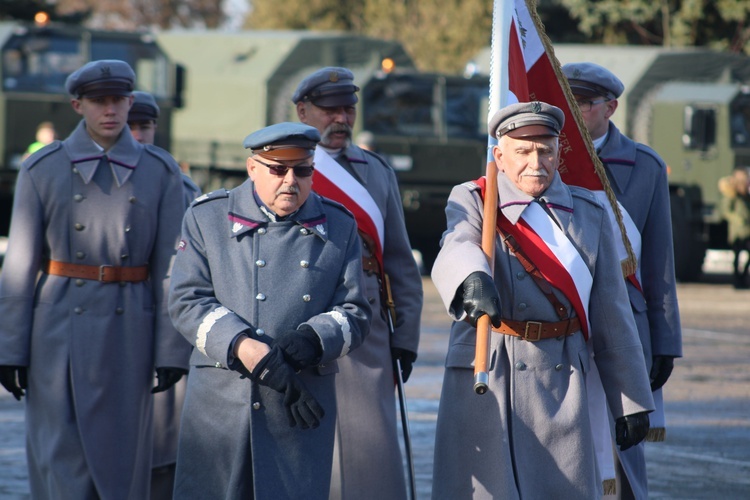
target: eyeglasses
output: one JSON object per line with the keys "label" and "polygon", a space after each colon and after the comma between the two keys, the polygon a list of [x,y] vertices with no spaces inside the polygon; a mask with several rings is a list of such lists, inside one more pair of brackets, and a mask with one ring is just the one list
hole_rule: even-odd
{"label": "eyeglasses", "polygon": [[578,106],[581,111],[586,112],[590,111],[594,105],[595,105],[611,101],[609,99],[602,99],[598,100],[575,100]]}
{"label": "eyeglasses", "polygon": [[314,169],[314,163],[310,165],[299,165],[290,167],[285,165],[277,164],[268,164],[261,161],[257,157],[253,160],[268,168],[273,175],[281,177],[285,176],[290,168],[294,170],[294,176],[303,178],[312,176]]}

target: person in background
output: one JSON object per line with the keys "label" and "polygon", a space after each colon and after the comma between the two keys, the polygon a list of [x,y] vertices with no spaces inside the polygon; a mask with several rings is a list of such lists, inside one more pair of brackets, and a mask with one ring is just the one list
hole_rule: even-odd
{"label": "person in background", "polygon": [[[602,497],[603,489],[595,455],[585,379],[596,363],[608,403],[617,423],[617,445],[626,450],[646,437],[653,400],[607,212],[591,191],[563,184],[558,172],[560,156],[559,135],[565,119],[561,109],[543,102],[515,103],[497,111],[489,122],[489,134],[498,140],[492,151],[497,174],[498,201],[494,267],[489,264],[481,245],[486,177],[454,187],[446,208],[447,226],[431,276],[453,322],[451,330],[437,424],[432,495],[434,499],[525,498],[592,499]],[[479,396],[472,391],[478,318],[487,314],[493,327],[489,355],[488,392]]]}
{"label": "person in background", "polygon": [[[750,194],[748,194],[748,170],[743,167],[735,168],[730,176],[722,177],[719,181],[719,190],[723,196],[720,202],[720,213],[727,222],[728,226],[728,242],[734,254],[733,265],[733,286],[737,289],[746,289],[750,287],[747,279],[750,266]],[[743,251],[747,252],[747,259],[743,266],[740,259]]]}
{"label": "person in background", "polygon": [[338,67],[326,67],[309,74],[300,82],[292,98],[300,121],[317,129],[322,136],[315,154],[316,170],[315,191],[340,202],[355,214],[361,239],[364,270],[366,274],[366,296],[374,311],[369,336],[362,347],[340,361],[336,385],[338,416],[331,499],[404,499],[407,493],[398,436],[394,388],[396,359],[401,363],[403,382],[408,379],[417,356],[423,292],[421,278],[406,232],[402,203],[394,171],[382,157],[352,144],[352,128],[356,119],[357,88],[350,70]]}
{"label": "person in background", "polygon": [[[596,150],[601,160],[615,196],[625,211],[622,216],[631,220],[639,238],[638,273],[631,279],[625,279],[630,303],[634,314],[653,391],[657,391],[666,383],[672,372],[675,358],[682,356],[681,330],[677,297],[670,209],[670,197],[665,163],[652,148],[635,142],[620,132],[611,120],[618,107],[618,98],[624,90],[624,85],[618,77],[604,67],[591,62],[565,64],[562,70],[568,81]],[[625,452],[619,451],[617,473],[619,479],[617,493],[620,498],[632,498],[647,499],[648,493],[645,447],[643,443]],[[663,405],[658,397],[659,413],[663,414]],[[628,235],[632,240],[636,235]]]}
{"label": "person in background", "polygon": [[21,159],[24,160],[32,154],[47,145],[53,142],[56,138],[56,131],[53,123],[49,121],[44,121],[38,125],[35,137],[35,141],[30,144]]}
{"label": "person in background", "polygon": [[[174,159],[160,148],[139,144],[126,129],[136,75],[127,63],[117,60],[98,60],[86,64],[67,77],[66,86],[73,110],[83,118],[68,138],[43,147],[24,162],[18,176],[7,251],[0,281],[0,383],[18,399],[26,396],[27,459],[32,498],[148,498],[152,455],[152,389],[163,392],[176,382],[187,369],[190,346],[173,327],[166,308],[170,266],[177,247],[184,206],[179,169]],[[159,382],[154,389],[154,371]]]}
{"label": "person in background", "polygon": [[343,207],[312,192],[314,148],[321,137],[315,128],[297,123],[279,123],[254,132],[245,138],[244,146],[253,153],[246,159],[249,179],[235,189],[214,191],[197,199],[185,213],[181,241],[173,269],[169,299],[171,319],[194,347],[180,432],[174,498],[185,499],[215,498],[268,500],[285,499],[328,500],[336,415],[334,380],[338,362],[359,347],[368,333],[371,311],[364,292],[360,245],[353,216]]}

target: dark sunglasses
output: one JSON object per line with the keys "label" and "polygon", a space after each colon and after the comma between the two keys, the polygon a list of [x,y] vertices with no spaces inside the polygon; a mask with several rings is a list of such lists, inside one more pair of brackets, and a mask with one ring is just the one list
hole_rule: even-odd
{"label": "dark sunglasses", "polygon": [[263,162],[256,158],[254,158],[255,161],[268,168],[273,175],[283,177],[285,176],[290,168],[293,169],[295,177],[311,177],[314,171],[314,163],[310,165],[302,165],[289,167],[281,164],[268,164]]}

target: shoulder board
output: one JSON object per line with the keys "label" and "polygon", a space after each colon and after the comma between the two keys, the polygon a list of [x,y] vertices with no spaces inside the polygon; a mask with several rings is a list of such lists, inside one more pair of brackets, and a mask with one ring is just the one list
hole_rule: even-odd
{"label": "shoulder board", "polygon": [[179,173],[179,167],[174,157],[167,151],[160,147],[153,145],[148,144],[144,145],[146,152],[160,160],[165,166],[171,169],[176,169]]}
{"label": "shoulder board", "polygon": [[462,182],[461,186],[465,187],[470,190],[480,190],[480,185],[478,184],[473,180],[470,181]]}
{"label": "shoulder board", "polygon": [[353,218],[354,216],[344,205],[334,200],[318,195],[319,198],[324,205],[328,205],[340,210],[344,213]]}
{"label": "shoulder board", "polygon": [[58,150],[62,148],[62,141],[57,140],[45,146],[35,152],[23,161],[24,168],[29,169],[33,168],[40,160]]}
{"label": "shoulder board", "polygon": [[223,188],[202,195],[196,198],[192,203],[193,207],[194,206],[210,201],[219,199],[228,198],[229,194],[229,191]]}
{"label": "shoulder board", "polygon": [[363,152],[365,156],[370,156],[374,158],[385,167],[391,169],[392,167],[389,163],[384,157],[377,153],[369,150],[366,150],[362,149]]}
{"label": "shoulder board", "polygon": [[591,190],[577,186],[568,185],[569,188],[573,197],[584,200],[598,207],[603,209],[604,207],[601,202]]}
{"label": "shoulder board", "polygon": [[648,146],[644,144],[636,142],[636,148],[638,152],[645,154],[653,159],[660,165],[665,166],[665,162],[658,154],[658,153]]}

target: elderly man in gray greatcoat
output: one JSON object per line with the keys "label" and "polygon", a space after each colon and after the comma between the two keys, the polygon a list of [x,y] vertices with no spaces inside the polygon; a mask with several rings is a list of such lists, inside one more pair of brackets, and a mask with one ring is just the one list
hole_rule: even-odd
{"label": "elderly man in gray greatcoat", "polygon": [[368,332],[371,310],[364,294],[360,244],[353,216],[341,205],[311,192],[314,148],[321,137],[316,129],[299,123],[280,123],[248,135],[243,144],[254,154],[246,160],[250,179],[231,191],[221,190],[199,197],[186,213],[170,291],[170,312],[176,326],[194,346],[178,447],[175,498],[225,498],[266,500],[293,499],[328,499],[336,415],[334,380],[338,359],[359,346]]}
{"label": "elderly man in gray greatcoat", "polygon": [[[653,402],[633,318],[629,306],[607,213],[591,191],[563,184],[557,171],[559,160],[558,137],[565,118],[560,109],[542,102],[512,104],[498,111],[490,121],[490,135],[499,139],[492,152],[498,170],[498,221],[493,274],[481,247],[485,178],[454,187],[446,207],[447,227],[431,276],[453,320],[437,424],[433,484],[433,499],[476,498],[597,498],[604,494],[595,456],[585,380],[596,363],[609,406],[617,421],[617,444],[626,449],[641,441],[648,432],[648,412],[653,411]],[[487,313],[493,325],[487,394],[477,395],[472,391],[477,319]]]}
{"label": "elderly man in gray greatcoat", "polygon": [[136,74],[124,61],[102,60],[88,63],[70,75],[66,83],[73,109],[84,117],[68,139],[50,144],[28,158],[19,172],[8,247],[0,282],[0,381],[19,398],[26,392],[27,455],[32,498],[79,498],[142,499],[148,496],[151,465],[151,413],[154,366],[159,379],[157,390],[167,389],[187,368],[190,346],[175,330],[166,311],[169,266],[176,250],[183,211],[181,180],[176,162],[161,149],[139,144],[125,128]]}
{"label": "elderly man in gray greatcoat", "polygon": [[[351,144],[353,126],[356,119],[357,88],[352,72],[345,68],[327,67],[311,73],[300,82],[292,98],[300,121],[317,128],[322,137],[315,154],[316,170],[315,191],[342,203],[355,214],[362,243],[363,265],[366,275],[366,295],[374,311],[369,336],[361,348],[342,360],[336,383],[338,417],[331,500],[405,499],[407,493],[399,444],[394,384],[396,359],[400,362],[403,381],[408,379],[417,356],[423,293],[421,277],[412,253],[405,225],[402,203],[394,171],[381,156]],[[389,328],[387,314],[393,314],[393,332]],[[389,296],[393,298],[393,308],[388,309]]]}
{"label": "elderly man in gray greatcoat", "polygon": [[[635,319],[653,391],[658,391],[667,381],[672,371],[674,358],[682,356],[681,330],[677,298],[670,207],[670,199],[666,165],[654,150],[623,135],[610,119],[618,107],[617,99],[624,90],[624,85],[617,76],[605,68],[593,63],[568,63],[562,68],[581,111],[583,119],[606,172],[615,195],[635,227],[640,238],[639,273],[637,280],[626,280],[626,287]],[[645,444],[641,444],[618,454],[619,497],[644,499],[648,498]],[[662,440],[664,428],[660,425],[662,433],[655,433],[654,440]],[[661,414],[661,397],[657,399]]]}

